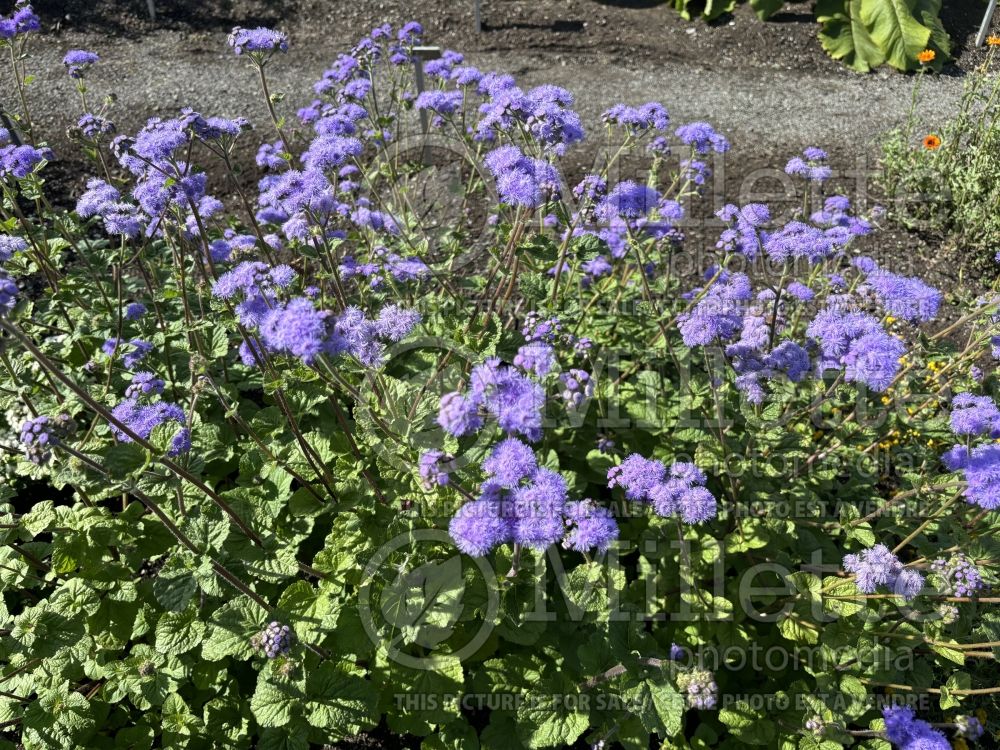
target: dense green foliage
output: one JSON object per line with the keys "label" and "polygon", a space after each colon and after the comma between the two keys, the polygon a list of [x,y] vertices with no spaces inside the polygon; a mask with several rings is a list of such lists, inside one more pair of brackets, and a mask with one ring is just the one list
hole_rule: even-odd
{"label": "dense green foliage", "polygon": [[[935,111],[930,117],[918,118],[913,110],[906,124],[889,135],[882,147],[880,183],[889,199],[893,219],[909,228],[929,232],[942,237],[951,248],[977,256],[982,267],[991,273],[1000,244],[1000,184],[996,176],[1000,167],[1000,81],[996,73],[995,54],[997,46],[991,45],[987,60],[967,78],[958,111],[953,114]],[[914,93],[914,108],[922,99],[919,78]]]}

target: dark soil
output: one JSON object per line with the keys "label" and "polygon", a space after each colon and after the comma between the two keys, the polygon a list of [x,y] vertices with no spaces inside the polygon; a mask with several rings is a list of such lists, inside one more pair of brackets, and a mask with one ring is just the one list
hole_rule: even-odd
{"label": "dark soil", "polygon": [[[596,58],[632,67],[644,64],[690,63],[709,68],[740,66],[820,71],[835,75],[852,75],[827,57],[816,40],[817,28],[810,2],[790,2],[766,22],[759,22],[746,4],[710,24],[697,20],[686,22],[666,4],[653,0],[481,0],[482,34],[474,29],[474,0],[384,0],[362,3],[339,0],[156,0],[157,21],[149,19],[145,0],[38,0],[33,4],[43,16],[48,30],[59,32],[75,31],[136,39],[157,31],[214,32],[230,30],[233,26],[276,25],[291,31],[297,45],[345,44],[385,21],[421,20],[433,42],[466,52],[510,52],[513,67],[519,54],[544,53],[571,64]],[[972,46],[984,10],[980,0],[948,0],[942,11],[942,21],[951,35],[955,60],[951,73],[967,70],[981,60],[984,52]]]}

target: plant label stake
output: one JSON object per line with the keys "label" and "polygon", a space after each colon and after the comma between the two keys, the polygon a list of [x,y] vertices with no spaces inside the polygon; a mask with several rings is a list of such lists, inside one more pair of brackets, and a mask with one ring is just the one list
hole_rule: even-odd
{"label": "plant label stake", "polygon": [[[424,73],[423,68],[426,61],[441,58],[441,48],[434,46],[415,46],[412,51],[414,56],[415,84],[418,97],[425,90]],[[422,134],[425,138],[421,158],[424,163],[428,162],[426,147],[426,136],[429,129],[429,119],[426,110],[418,110]]]}
{"label": "plant label stake", "polygon": [[147,0],[147,6],[149,15],[151,21],[156,22],[156,17],[155,0]]}
{"label": "plant label stake", "polygon": [[475,30],[478,34],[482,32],[481,11],[481,0],[473,0],[474,10],[474,16]]}
{"label": "plant label stake", "polygon": [[997,0],[990,0],[988,7],[977,37],[976,44],[977,47],[981,47],[985,42],[993,16],[995,12],[997,4]]}

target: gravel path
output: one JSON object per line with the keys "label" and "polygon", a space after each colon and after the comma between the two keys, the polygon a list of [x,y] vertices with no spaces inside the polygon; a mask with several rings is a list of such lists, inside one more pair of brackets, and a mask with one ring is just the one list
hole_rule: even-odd
{"label": "gravel path", "polygon": [[[913,79],[889,72],[863,76],[750,67],[710,69],[679,61],[632,67],[598,60],[568,62],[557,55],[514,56],[504,52],[472,52],[466,58],[480,67],[509,70],[525,85],[555,83],[576,93],[577,107],[590,131],[598,130],[600,112],[617,101],[640,102],[656,98],[666,104],[674,121],[709,120],[733,141],[733,156],[786,156],[808,144],[820,145],[839,155],[872,154],[879,135],[906,118]],[[100,50],[103,62],[91,73],[90,86],[94,99],[112,91],[119,97],[111,112],[121,131],[134,131],[151,115],[169,116],[185,105],[208,114],[249,117],[262,128],[268,122],[251,70],[228,52],[225,32],[159,31],[137,39],[100,39],[96,34],[68,33],[58,38],[42,37],[35,41],[31,67],[40,80],[31,87],[30,100],[39,131],[60,151],[66,154],[64,133],[79,111],[71,81],[65,75],[60,59],[67,48],[79,46]],[[282,110],[290,115],[311,98],[311,85],[347,41],[339,41],[338,46],[301,42],[269,68],[273,88],[288,94]],[[963,81],[956,76],[927,77],[922,115],[939,114],[955,107]],[[12,102],[9,76],[0,87],[4,101]]]}

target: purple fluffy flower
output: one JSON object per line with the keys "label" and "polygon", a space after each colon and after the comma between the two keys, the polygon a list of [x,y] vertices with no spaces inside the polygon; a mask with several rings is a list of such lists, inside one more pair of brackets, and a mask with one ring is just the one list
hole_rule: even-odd
{"label": "purple fluffy flower", "polygon": [[284,353],[300,358],[305,364],[310,364],[325,351],[329,335],[328,324],[330,313],[316,309],[311,300],[303,296],[291,300],[285,305],[271,309],[263,317],[260,324],[261,340],[267,350],[273,353]]}
{"label": "purple fluffy flower", "polygon": [[28,243],[23,238],[9,235],[0,234],[0,263],[4,263],[10,260],[16,253],[24,251],[28,248]]}
{"label": "purple fluffy flower", "polygon": [[531,342],[519,347],[512,364],[526,372],[540,378],[550,373],[557,365],[555,352],[552,346],[546,343],[538,342]]}
{"label": "purple fluffy flower", "polygon": [[453,469],[453,457],[439,450],[428,450],[419,457],[418,469],[424,485],[428,490],[438,486],[445,486],[449,484],[450,478],[450,473]]}
{"label": "purple fluffy flower", "polygon": [[419,324],[421,317],[419,312],[403,308],[396,305],[388,305],[381,310],[378,318],[375,322],[377,332],[380,337],[393,342],[398,342],[405,338]]}
{"label": "purple fluffy flower", "polygon": [[950,425],[953,432],[960,436],[976,436],[988,434],[993,438],[1000,437],[1000,410],[989,396],[976,396],[970,393],[960,393],[953,398]]}
{"label": "purple fluffy flower", "polygon": [[872,594],[880,587],[885,588],[909,601],[916,597],[923,587],[923,577],[914,570],[906,569],[895,555],[884,544],[879,544],[858,554],[848,554],[842,559],[845,571],[855,574],[855,582],[859,591],[866,594]]}
{"label": "purple fluffy flower", "polygon": [[483,556],[496,546],[508,540],[511,534],[511,530],[507,520],[501,517],[498,502],[486,500],[479,500],[464,504],[449,523],[449,533],[459,550],[466,554],[474,556]]}
{"label": "purple fluffy flower", "polygon": [[79,79],[83,78],[86,71],[91,65],[99,61],[99,56],[95,53],[90,51],[79,49],[72,49],[67,52],[63,59],[63,63],[66,67],[70,78]]}
{"label": "purple fluffy flower", "polygon": [[612,513],[588,499],[581,501],[568,503],[565,508],[565,515],[569,528],[563,540],[563,547],[586,553],[593,549],[603,553],[619,535],[619,528]]}
{"label": "purple fluffy flower", "polygon": [[724,137],[717,133],[711,125],[705,122],[694,122],[678,127],[674,134],[684,143],[690,146],[698,153],[704,155],[713,150],[718,153],[723,153],[729,150],[730,146],[728,141]]}
{"label": "purple fluffy flower", "polygon": [[751,297],[751,289],[749,279],[745,274],[723,272],[691,310],[678,316],[678,325],[684,344],[689,347],[711,344],[716,341],[728,341],[735,337],[740,330],[743,323],[744,310]]}
{"label": "purple fluffy flower", "polygon": [[491,483],[506,489],[511,489],[519,485],[522,479],[532,476],[538,467],[534,453],[530,447],[516,438],[507,438],[496,445],[490,455],[483,463],[483,470],[490,478]]}
{"label": "purple fluffy flower", "polygon": [[510,525],[513,541],[537,550],[542,550],[562,539],[565,533],[564,513],[567,496],[566,480],[559,474],[547,469],[537,469],[529,484],[515,489],[512,496]]}
{"label": "purple fluffy flower", "polygon": [[276,51],[288,52],[288,36],[283,32],[263,27],[248,29],[235,26],[228,38],[228,43],[237,55],[247,54],[253,59],[263,61]]}
{"label": "purple fluffy flower", "polygon": [[878,268],[866,277],[866,286],[872,290],[888,313],[911,322],[925,322],[935,319],[943,297],[941,292],[916,278],[901,276]]}
{"label": "purple fluffy flower", "polygon": [[168,454],[174,456],[185,452],[190,449],[190,433],[186,426],[186,418],[182,409],[174,403],[160,401],[144,406],[134,399],[127,399],[112,409],[112,416],[115,421],[111,425],[112,432],[120,442],[132,442],[132,437],[124,432],[116,423],[120,423],[144,440],[148,440],[154,429],[159,425],[174,422],[178,424],[179,428],[172,438]]}
{"label": "purple fluffy flower", "polygon": [[638,219],[645,216],[659,205],[661,194],[653,188],[631,181],[625,181],[617,184],[599,203],[595,213],[601,218],[609,220],[613,217],[618,217],[626,219]]}
{"label": "purple fluffy flower", "polygon": [[887,739],[900,750],[950,750],[951,745],[942,733],[923,720],[917,719],[911,706],[894,705],[885,707],[882,712],[885,722]]}
{"label": "purple fluffy flower", "polygon": [[483,423],[478,404],[474,399],[467,398],[458,392],[444,394],[441,399],[437,422],[446,432],[457,437],[464,436],[481,428]]}
{"label": "purple fluffy flower", "polygon": [[649,493],[656,486],[661,483],[666,475],[666,468],[662,462],[645,458],[638,454],[631,454],[618,466],[610,468],[607,476],[609,489],[619,485],[625,490],[627,498],[633,500],[642,500],[649,499]]}

